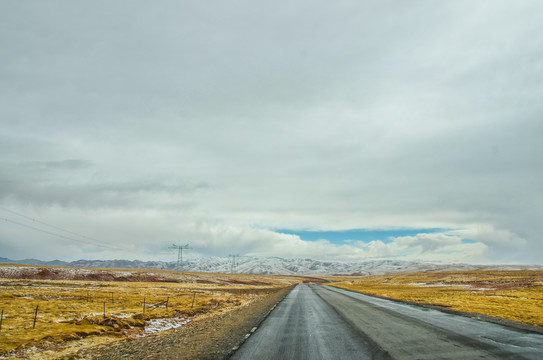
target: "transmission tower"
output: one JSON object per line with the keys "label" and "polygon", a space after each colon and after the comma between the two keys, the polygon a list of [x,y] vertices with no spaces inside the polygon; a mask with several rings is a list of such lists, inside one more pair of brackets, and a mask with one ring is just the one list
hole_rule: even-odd
{"label": "transmission tower", "polygon": [[193,248],[189,247],[189,244],[183,245],[179,245],[173,244],[170,248],[175,250],[176,248],[178,251],[178,257],[176,265],[176,271],[181,271],[183,270],[182,265],[182,259],[183,249],[191,249]]}
{"label": "transmission tower", "polygon": [[231,273],[234,274],[236,273],[236,266],[237,266],[236,262],[236,258],[240,256],[239,254],[231,254],[227,256],[232,258],[231,269]]}

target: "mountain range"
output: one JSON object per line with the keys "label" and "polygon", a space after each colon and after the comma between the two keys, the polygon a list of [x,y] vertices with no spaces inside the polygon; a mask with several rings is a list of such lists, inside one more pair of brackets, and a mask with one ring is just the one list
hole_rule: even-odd
{"label": "mountain range", "polygon": [[[249,274],[306,275],[374,275],[403,272],[462,270],[498,270],[543,269],[543,266],[517,265],[481,265],[459,264],[438,264],[421,262],[394,260],[373,260],[356,262],[322,261],[305,258],[291,259],[275,257],[263,257],[241,256],[235,259],[235,266],[232,258],[224,257],[204,257],[183,261],[181,270],[195,272],[232,273],[230,272]],[[43,261],[35,259],[15,260],[0,257],[0,263],[4,263],[85,268],[127,268],[176,270],[176,262],[129,260],[80,260],[69,262],[59,260]]]}

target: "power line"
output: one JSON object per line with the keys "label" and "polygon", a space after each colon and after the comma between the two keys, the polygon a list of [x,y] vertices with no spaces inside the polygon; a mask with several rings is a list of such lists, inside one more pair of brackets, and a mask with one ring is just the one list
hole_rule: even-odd
{"label": "power line", "polygon": [[16,212],[0,206],[0,209],[32,221],[52,228],[58,230],[87,239],[95,241],[104,245],[98,245],[101,246],[110,247],[108,243],[104,241],[91,237],[71,231],[51,224],[41,221],[25,215]]}
{"label": "power line", "polygon": [[231,254],[227,256],[232,258],[231,269],[231,274],[235,274],[237,270],[236,258],[240,256],[239,254]]}
{"label": "power line", "polygon": [[8,222],[37,231],[69,240],[96,246],[101,247],[112,249],[121,250],[123,250],[117,247],[108,246],[106,245],[96,244],[86,241],[79,239],[77,239],[59,234],[51,232],[28,225],[24,224],[8,219],[1,217],[0,216],[0,220],[4,220],[4,221]]}
{"label": "power line", "polygon": [[189,244],[183,245],[178,245],[174,244],[169,248],[174,249],[178,249],[178,259],[176,265],[176,271],[182,271],[183,269],[183,262],[182,257],[183,249],[191,249],[193,248],[189,247]]}

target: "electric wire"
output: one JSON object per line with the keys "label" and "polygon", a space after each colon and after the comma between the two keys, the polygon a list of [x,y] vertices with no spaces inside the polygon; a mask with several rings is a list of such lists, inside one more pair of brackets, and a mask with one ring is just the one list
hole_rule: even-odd
{"label": "electric wire", "polygon": [[28,225],[20,223],[16,221],[2,217],[0,217],[0,220],[3,220],[7,222],[11,223],[37,231],[62,238],[82,243],[89,245],[106,248],[118,250],[123,250],[120,248],[107,245],[98,244],[87,241],[66,236],[41,229]]}
{"label": "electric wire", "polygon": [[104,245],[109,246],[107,242],[91,237],[71,231],[51,224],[41,221],[31,217],[27,216],[6,208],[0,206],[0,209],[16,215],[32,221],[49,227],[58,230],[74,235],[90,240],[100,243]]}
{"label": "electric wire", "polygon": [[111,249],[132,251],[126,247],[118,246],[111,246],[111,244],[105,241],[101,240],[88,236],[72,231],[66,229],[22,214],[6,208],[0,205],[0,209],[21,217],[51,228],[65,232],[69,234],[84,238],[91,241],[85,241],[64,235],[49,232],[45,230],[36,228],[7,219],[1,218],[5,220],[16,224],[22,226],[56,236],[59,236],[63,238],[68,239],[87,244]]}

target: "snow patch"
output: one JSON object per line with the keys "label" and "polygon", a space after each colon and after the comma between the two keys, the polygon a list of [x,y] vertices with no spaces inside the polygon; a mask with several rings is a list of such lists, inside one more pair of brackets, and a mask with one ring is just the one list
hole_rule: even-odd
{"label": "snow patch", "polygon": [[423,287],[455,287],[467,289],[471,287],[469,285],[455,284],[447,284],[439,282],[437,283],[430,283],[418,282],[416,283],[409,283],[408,285]]}
{"label": "snow patch", "polygon": [[130,318],[134,315],[130,314],[115,314],[114,317],[116,318],[123,319]]}
{"label": "snow patch", "polygon": [[151,334],[168,330],[177,328],[182,326],[190,322],[190,319],[180,318],[173,318],[167,319],[164,318],[160,319],[152,319],[147,321],[145,327],[145,334]]}

